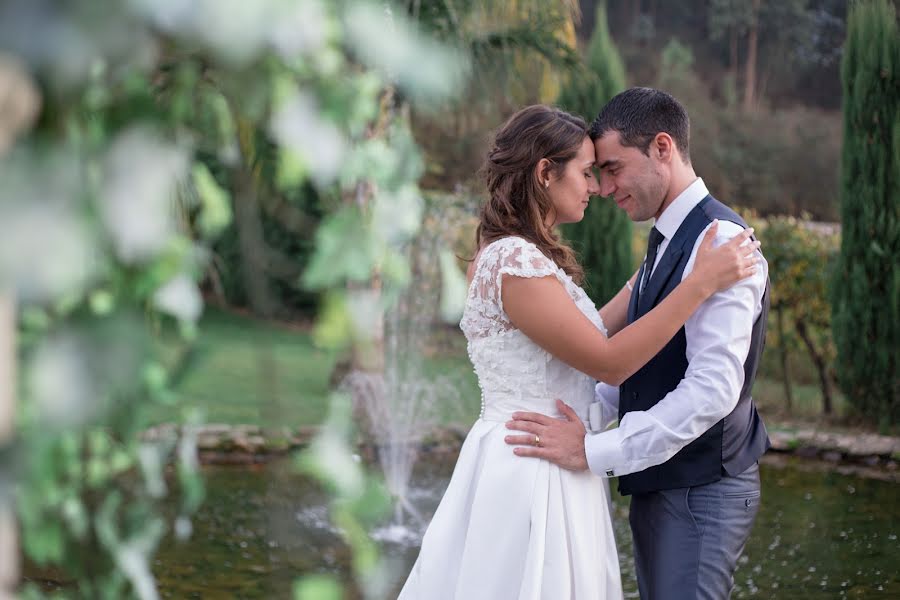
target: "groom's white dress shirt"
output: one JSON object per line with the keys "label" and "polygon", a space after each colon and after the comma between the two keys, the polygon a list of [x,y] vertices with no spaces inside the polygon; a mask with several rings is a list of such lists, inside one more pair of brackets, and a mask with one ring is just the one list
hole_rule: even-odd
{"label": "groom's white dress shirt", "polygon": [[[755,275],[711,296],[685,323],[687,370],[679,385],[649,410],[628,412],[621,420],[618,427],[604,431],[618,416],[619,388],[600,382],[595,388],[595,401],[590,408],[590,429],[585,438],[586,457],[591,471],[602,476],[616,476],[637,472],[665,462],[731,412],[737,404],[744,381],[744,363],[749,352],[753,324],[761,312],[769,266],[757,250],[759,261]],[[664,237],[657,252],[655,267],[663,256],[670,241],[688,214],[709,192],[699,177],[680,194],[656,221],[655,226]],[[743,230],[738,224],[720,220],[714,246],[722,245]],[[698,249],[705,233],[704,229],[694,246],[683,273],[682,280],[692,271]]]}

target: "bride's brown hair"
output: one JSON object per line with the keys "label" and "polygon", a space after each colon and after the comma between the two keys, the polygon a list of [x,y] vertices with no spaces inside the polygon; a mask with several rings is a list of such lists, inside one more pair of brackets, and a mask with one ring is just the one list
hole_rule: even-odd
{"label": "bride's brown hair", "polygon": [[522,109],[511,116],[496,133],[493,143],[481,170],[488,192],[488,198],[481,209],[479,225],[476,231],[476,242],[479,249],[502,237],[519,236],[533,243],[579,284],[584,274],[572,249],[546,224],[547,217],[555,212],[552,201],[539,181],[536,166],[543,157],[550,161],[549,170],[557,176],[562,174],[568,162],[574,158],[587,135],[587,124],[580,118],[555,108],[543,105],[533,105]]}

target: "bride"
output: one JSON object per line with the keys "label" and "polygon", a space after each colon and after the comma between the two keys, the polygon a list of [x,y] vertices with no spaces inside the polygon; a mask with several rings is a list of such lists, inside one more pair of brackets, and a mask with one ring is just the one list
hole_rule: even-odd
{"label": "bride", "polygon": [[[620,293],[599,312],[580,286],[582,272],[571,249],[553,232],[558,224],[581,221],[590,198],[600,191],[593,173],[595,151],[584,120],[554,108],[538,105],[519,110],[499,129],[483,169],[489,196],[481,212],[477,235],[478,250],[469,270],[470,286],[461,325],[482,393],[482,409],[463,446],[449,486],[424,536],[420,554],[400,594],[400,600],[594,600],[622,598],[620,572],[611,521],[608,482],[586,471],[574,473],[543,460],[517,458],[503,439],[508,432],[504,425],[514,411],[528,411],[561,416],[553,399],[561,398],[586,422],[596,379],[617,385],[654,357],[710,295],[753,273],[755,260],[747,255],[759,245],[749,241],[749,229],[718,249],[711,248],[717,227],[711,227],[699,249],[694,270],[656,309],[608,339],[604,321],[623,324],[628,294]],[[516,282],[540,277],[551,302],[532,303]],[[524,332],[540,321],[551,321],[558,334],[555,339],[532,340]]]}

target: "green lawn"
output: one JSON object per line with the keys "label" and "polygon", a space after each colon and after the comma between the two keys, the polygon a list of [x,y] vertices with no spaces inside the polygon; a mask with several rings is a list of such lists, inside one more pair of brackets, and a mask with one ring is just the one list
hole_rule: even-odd
{"label": "green lawn", "polygon": [[328,379],[334,360],[332,355],[314,347],[308,335],[261,321],[212,310],[202,320],[191,366],[177,386],[178,406],[162,407],[154,417],[154,421],[179,421],[182,408],[200,408],[206,422],[237,424],[285,425],[292,426],[319,422],[325,417]]}
{"label": "green lawn", "polygon": [[[816,421],[823,416],[823,407],[822,394],[818,385],[807,383],[794,383],[792,387],[793,397],[792,412],[788,412],[783,383],[779,380],[763,377],[757,377],[753,390],[754,399],[764,417],[781,418],[796,418]],[[849,411],[844,397],[835,384],[833,391],[834,414],[830,416],[832,420],[839,420],[846,417]]]}
{"label": "green lawn", "polygon": [[[296,426],[320,423],[326,416],[330,374],[335,361],[334,355],[315,347],[307,332],[211,309],[200,323],[197,343],[191,366],[176,386],[177,406],[159,406],[152,415],[154,422],[181,421],[184,408],[200,408],[207,423],[256,424],[264,426]],[[433,353],[423,361],[422,374],[428,380],[444,375],[451,384],[445,386],[440,398],[439,415],[445,421],[470,423],[477,417],[480,395],[468,358],[456,342],[451,349]]]}
{"label": "green lawn", "polygon": [[[307,332],[212,309],[203,319],[192,364],[176,387],[178,405],[159,407],[153,415],[154,422],[179,421],[184,408],[199,408],[208,423],[251,424],[292,427],[320,423],[326,417],[330,374],[335,361],[334,355],[315,348]],[[440,390],[438,412],[439,418],[446,422],[469,424],[477,417],[480,399],[477,382],[466,354],[464,340],[460,332],[451,329],[438,333],[443,343],[427,353],[422,365],[422,376],[430,381],[444,376],[447,383]],[[779,418],[784,416],[784,394],[781,382],[763,375],[756,380],[754,395],[764,416]],[[821,396],[817,386],[794,384],[794,417],[816,420],[821,414]],[[837,416],[844,414],[844,400],[837,391],[835,400]]]}

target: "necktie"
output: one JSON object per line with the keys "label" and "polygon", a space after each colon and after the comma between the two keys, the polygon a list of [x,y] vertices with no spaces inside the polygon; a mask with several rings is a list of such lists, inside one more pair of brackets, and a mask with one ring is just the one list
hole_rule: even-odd
{"label": "necktie", "polygon": [[639,291],[642,293],[650,278],[652,270],[656,260],[658,249],[661,243],[665,239],[655,226],[650,231],[648,241],[648,245],[644,270]]}

